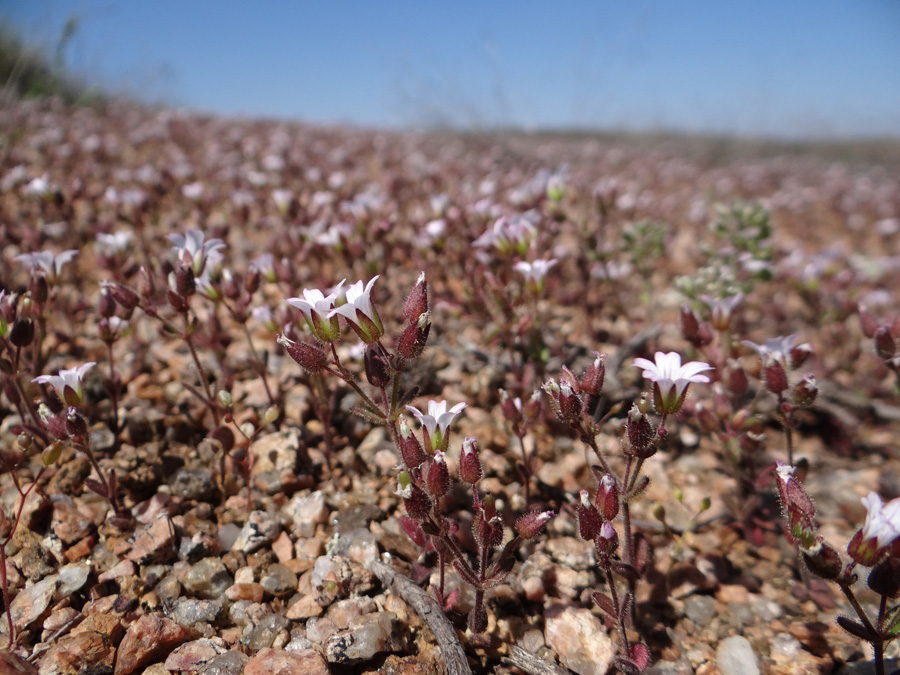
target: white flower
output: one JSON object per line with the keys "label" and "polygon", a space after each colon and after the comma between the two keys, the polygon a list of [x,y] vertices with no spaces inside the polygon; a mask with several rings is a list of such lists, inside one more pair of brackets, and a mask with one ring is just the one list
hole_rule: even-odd
{"label": "white flower", "polygon": [[22,254],[18,255],[14,259],[22,264],[31,266],[33,270],[41,269],[45,274],[47,280],[50,285],[55,285],[63,266],[72,260],[79,252],[76,250],[67,250],[55,255],[50,251],[45,251]]}
{"label": "white flower", "polygon": [[692,361],[682,365],[680,353],[672,352],[667,353],[655,352],[655,363],[643,358],[637,358],[632,362],[635,367],[643,368],[642,376],[654,382],[654,400],[658,411],[662,413],[675,413],[680,410],[689,383],[709,383],[709,378],[701,373],[715,369],[705,362]]}
{"label": "white flower", "polygon": [[52,194],[53,190],[46,174],[31,180],[24,188],[24,193],[30,195],[47,196]]}
{"label": "white flower", "polygon": [[133,233],[126,231],[119,231],[112,234],[102,233],[97,234],[97,242],[105,255],[112,256],[126,251],[133,236]]}
{"label": "white flower", "polygon": [[406,407],[426,430],[426,444],[428,451],[433,451],[442,447],[444,438],[446,437],[448,428],[454,417],[467,407],[467,403],[458,403],[448,411],[446,401],[439,401],[429,400],[428,405],[428,414],[423,413],[415,407],[407,405]]}
{"label": "white flower", "polygon": [[863,540],[876,539],[876,545],[879,550],[891,544],[900,537],[900,497],[885,504],[877,493],[871,491],[868,496],[860,500],[867,510],[867,515],[863,530]]}
{"label": "white flower", "polygon": [[701,295],[701,300],[709,307],[711,314],[711,321],[716,330],[723,331],[729,327],[731,315],[736,307],[745,297],[743,293],[739,293],[735,295],[719,299],[715,299],[708,295]]}
{"label": "white flower", "polygon": [[557,263],[557,259],[541,260],[536,260],[532,263],[521,261],[516,263],[514,268],[525,276],[527,282],[532,282],[538,285],[542,283],[549,270]]}
{"label": "white flower", "polygon": [[215,238],[206,241],[203,231],[191,229],[184,236],[177,234],[167,235],[170,242],[174,244],[172,250],[177,253],[179,261],[191,266],[195,276],[200,276],[203,272],[207,258],[211,252],[227,247],[221,239]]}
{"label": "white flower", "polygon": [[343,285],[346,280],[342,280],[327,296],[320,289],[303,289],[303,298],[296,297],[286,300],[287,303],[301,311],[315,337],[323,342],[333,342],[340,337],[340,329],[337,316],[332,317],[331,313],[337,298],[341,295]]}
{"label": "white flower", "polygon": [[768,339],[762,346],[746,339],[741,343],[750,347],[756,351],[764,362],[770,357],[783,364],[789,363],[789,358],[793,345],[797,338],[797,335],[789,335]]}
{"label": "white flower", "polygon": [[271,194],[272,199],[275,204],[277,209],[283,214],[287,212],[293,198],[293,193],[287,189],[274,189]]}
{"label": "white flower", "polygon": [[41,384],[50,384],[57,392],[61,400],[69,406],[78,406],[83,396],[83,387],[82,380],[86,372],[97,364],[94,362],[88,362],[76,368],[60,370],[57,376],[43,375],[33,379],[33,382]]}
{"label": "white flower", "polygon": [[373,284],[381,275],[376,275],[368,283],[363,290],[363,284],[361,280],[350,286],[346,292],[346,303],[330,311],[327,318],[331,318],[340,315],[345,317],[362,340],[367,344],[377,341],[384,333],[383,325],[379,316],[371,301],[370,296]]}

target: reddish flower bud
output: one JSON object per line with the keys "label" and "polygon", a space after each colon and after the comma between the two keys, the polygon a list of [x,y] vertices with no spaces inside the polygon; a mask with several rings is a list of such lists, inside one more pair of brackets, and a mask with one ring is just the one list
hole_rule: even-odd
{"label": "reddish flower bud", "polygon": [[10,342],[15,346],[19,348],[26,348],[32,344],[34,337],[34,326],[33,321],[29,318],[20,318],[15,320],[10,330],[9,337]]}
{"label": "reddish flower bud", "polygon": [[70,436],[65,417],[57,414],[45,416],[42,421],[45,427],[51,436],[59,440],[67,440]]}
{"label": "reddish flower bud", "polygon": [[695,409],[695,413],[701,426],[705,432],[710,433],[718,431],[720,424],[719,420],[707,406],[700,404],[698,404]]}
{"label": "reddish flower bud", "polygon": [[603,564],[611,558],[615,553],[618,546],[618,535],[613,526],[608,522],[604,522],[598,534],[594,540],[598,562]]}
{"label": "reddish flower bud", "polygon": [[432,504],[431,497],[415,483],[409,482],[406,487],[399,491],[404,500],[405,507],[409,516],[416,520],[421,521],[427,519],[430,515]]}
{"label": "reddish flower bud", "polygon": [[31,296],[33,301],[38,304],[42,304],[46,303],[49,295],[49,287],[46,276],[41,275],[39,276],[32,276],[30,288]]}
{"label": "reddish flower bud", "polygon": [[[155,291],[155,287],[151,274],[147,268],[142,266],[138,273],[137,289],[140,296],[147,298],[151,297]],[[116,299],[122,304],[118,298]]]}
{"label": "reddish flower bud", "polygon": [[869,588],[880,595],[893,599],[900,597],[900,560],[890,557],[888,557],[873,568],[869,575],[867,582]]}
{"label": "reddish flower bud", "polygon": [[881,326],[874,332],[874,343],[876,351],[879,357],[886,361],[892,359],[896,353],[896,342],[887,326]]}
{"label": "reddish flower bud", "polygon": [[531,512],[518,519],[516,523],[516,531],[519,536],[525,539],[532,539],[538,535],[549,520],[555,515],[553,510],[541,512]]}
{"label": "reddish flower bud", "polygon": [[568,380],[561,380],[559,387],[559,394],[558,398],[560,418],[571,425],[577,425],[581,422],[584,406],[584,402],[572,386]]}
{"label": "reddish flower bud", "polygon": [[224,270],[222,274],[222,292],[229,300],[236,300],[240,295],[240,286],[238,281],[230,271]]}
{"label": "reddish flower bud", "polygon": [[843,567],[843,563],[837,550],[819,537],[816,544],[809,548],[801,548],[801,554],[804,562],[811,572],[827,580],[836,580],[840,575]]}
{"label": "reddish flower bud", "polygon": [[513,399],[505,389],[499,389],[500,403],[501,410],[506,420],[511,423],[514,427],[522,423],[522,411],[521,400],[517,398]]}
{"label": "reddish flower bud", "polygon": [[177,294],[183,298],[187,298],[196,292],[196,286],[194,273],[191,267],[187,266],[180,266],[175,272],[175,290]]}
{"label": "reddish flower bud", "polygon": [[218,426],[210,432],[209,436],[221,445],[223,452],[228,453],[233,449],[235,442],[235,437],[233,432],[228,426]]}
{"label": "reddish flower bud", "polygon": [[603,387],[605,376],[605,356],[595,352],[596,358],[583,375],[581,382],[581,387],[584,392],[590,395],[599,395]]}
{"label": "reddish flower bud", "polygon": [[478,451],[475,437],[466,437],[463,442],[460,455],[459,472],[461,480],[469,485],[473,485],[479,482],[484,475],[484,471],[478,455]]}
{"label": "reddish flower bud", "polygon": [[434,454],[426,476],[426,482],[429,490],[433,496],[438,497],[446,495],[450,487],[450,477],[444,454],[441,450],[436,450]]}
{"label": "reddish flower bud", "polygon": [[790,369],[796,369],[801,367],[812,353],[812,346],[807,342],[790,348],[789,359]]}
{"label": "reddish flower bud", "polygon": [[680,312],[680,318],[682,334],[685,340],[691,344],[696,348],[705,343],[700,333],[700,323],[695,313],[688,303],[683,303]]}
{"label": "reddish flower bud", "polygon": [[728,388],[735,396],[742,396],[749,390],[749,382],[746,372],[738,362],[732,361],[729,365],[726,375],[726,380]]}
{"label": "reddish flower bud", "polygon": [[655,443],[656,439],[656,433],[646,415],[640,411],[640,410],[635,404],[629,412],[626,424],[627,437],[629,442],[627,451],[639,457],[649,456],[647,454]]}
{"label": "reddish flower bud", "polygon": [[370,347],[366,352],[364,356],[364,366],[367,379],[371,385],[379,388],[387,385],[390,381],[389,367],[386,359],[380,352],[380,350],[374,347]]}
{"label": "reddish flower bud", "polygon": [[251,295],[257,291],[261,282],[261,272],[256,266],[250,266],[244,280],[244,287],[247,293]]}
{"label": "reddish flower bud", "polygon": [[180,313],[184,313],[188,310],[188,305],[184,298],[174,291],[168,288],[166,295],[167,300],[174,310]]}
{"label": "reddish flower bud", "polygon": [[414,469],[419,467],[428,457],[418,439],[411,431],[405,419],[401,417],[399,423],[400,438],[399,441],[401,456],[405,465],[409,469]]}
{"label": "reddish flower bud", "polygon": [[606,521],[613,521],[619,512],[619,491],[617,482],[611,475],[607,474],[601,479],[595,501],[598,508]]}
{"label": "reddish flower bud", "polygon": [[813,405],[817,397],[818,391],[818,387],[815,377],[811,375],[807,375],[793,387],[791,394],[791,399],[795,406],[807,408]]}
{"label": "reddish flower bud", "polygon": [[403,311],[404,316],[410,324],[414,324],[418,322],[420,316],[428,312],[428,289],[424,271],[419,276],[412,290],[405,303]]}
{"label": "reddish flower bud", "polygon": [[577,509],[577,515],[580,537],[587,541],[593,541],[596,536],[599,535],[603,520],[596,506],[591,503],[588,491],[583,489],[579,492],[580,499]]}
{"label": "reddish flower bud", "polygon": [[81,437],[86,435],[88,431],[87,422],[85,418],[77,412],[77,411],[74,407],[70,407],[66,413],[65,428],[69,435],[76,438]]}
{"label": "reddish flower bud", "polygon": [[277,342],[282,345],[293,360],[310,373],[314,373],[322,371],[327,365],[328,361],[325,353],[320,347],[301,342],[294,342],[282,335]]}
{"label": "reddish flower bud", "polygon": [[103,318],[107,319],[113,316],[116,310],[116,302],[109,288],[107,287],[101,287],[98,303],[98,314]]}
{"label": "reddish flower bud", "polygon": [[416,359],[421,355],[425,348],[430,331],[431,325],[429,313],[423,313],[417,321],[409,324],[401,335],[397,345],[397,350],[400,355],[407,359]]}
{"label": "reddish flower bud", "polygon": [[772,393],[777,395],[788,388],[788,382],[787,375],[784,368],[780,362],[770,357],[769,357],[764,367],[764,378],[767,389]]}
{"label": "reddish flower bud", "polygon": [[864,306],[860,304],[859,309],[859,316],[862,329],[867,338],[874,338],[875,333],[879,326],[879,325],[876,319],[872,314],[868,312]]}

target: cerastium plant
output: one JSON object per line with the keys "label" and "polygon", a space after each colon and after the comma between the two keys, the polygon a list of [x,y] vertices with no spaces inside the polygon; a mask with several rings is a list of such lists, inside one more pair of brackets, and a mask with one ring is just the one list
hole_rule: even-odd
{"label": "cerastium plant", "polygon": [[[579,536],[594,544],[598,564],[603,571],[609,593],[594,592],[594,603],[616,623],[622,646],[614,664],[620,671],[632,675],[642,672],[649,664],[650,653],[647,645],[629,639],[628,628],[636,629],[635,594],[637,583],[643,576],[649,561],[649,543],[633,528],[631,505],[649,486],[649,477],[641,475],[643,463],[657,452],[660,441],[667,435],[667,419],[681,411],[690,383],[710,381],[703,373],[712,369],[707,363],[693,361],[682,365],[680,354],[656,352],[655,363],[643,358],[635,359],[634,365],[643,369],[643,376],[653,382],[652,405],[660,419],[655,425],[648,415],[651,406],[650,399],[645,396],[629,410],[620,446],[624,460],[624,467],[608,458],[597,442],[603,420],[595,422],[591,414],[592,402],[602,391],[605,375],[604,359],[598,356],[580,379],[566,367],[561,381],[550,380],[543,386],[559,419],[570,426],[598,457],[600,465],[592,467],[600,485],[592,499],[589,490],[581,490],[577,507]],[[614,524],[621,523],[621,538]],[[625,581],[623,590],[619,578]]]}
{"label": "cerastium plant", "polygon": [[[464,439],[459,462],[460,480],[472,487],[473,529],[478,561],[473,565],[456,535],[460,525],[445,514],[445,499],[452,485],[446,456],[450,443],[449,424],[467,405],[462,402],[448,409],[446,401],[429,401],[427,414],[407,404],[416,396],[418,388],[402,391],[400,378],[409,362],[422,356],[431,328],[427,283],[423,272],[416,282],[402,310],[407,323],[390,350],[384,340],[385,328],[370,296],[376,276],[363,287],[362,280],[347,288],[345,303],[338,303],[340,289],[327,295],[315,289],[304,290],[304,297],[287,300],[301,310],[317,343],[294,341],[283,335],[278,339],[295,361],[312,374],[330,374],[348,385],[359,395],[361,403],[354,411],[374,423],[384,425],[402,460],[395,491],[403,499],[408,515],[400,522],[414,543],[437,552],[441,579],[434,593],[444,609],[452,608],[457,595],[445,593],[445,567],[452,564],[463,580],[475,589],[475,602],[467,620],[470,630],[476,634],[486,631],[489,621],[484,602],[485,592],[504,581],[513,569],[516,551],[523,541],[537,536],[547,521],[554,515],[552,511],[526,513],[516,523],[516,535],[507,540],[505,528],[492,495],[479,492],[478,485],[484,474],[474,437]],[[364,373],[375,393],[366,393],[357,374],[342,364],[335,343],[342,337],[338,318],[342,316],[365,344]],[[421,424],[421,442],[402,414],[410,411]]]}
{"label": "cerastium plant", "polygon": [[[886,644],[900,637],[900,549],[900,498],[884,503],[879,495],[873,492],[861,500],[867,511],[865,523],[852,537],[847,547],[849,559],[845,562],[836,548],[824,540],[817,530],[815,505],[800,481],[798,468],[780,463],[776,471],[778,492],[782,507],[785,533],[790,541],[798,544],[801,561],[811,573],[837,584],[856,614],[859,621],[843,616],[837,618],[838,624],[853,635],[871,644],[874,649],[876,675],[885,675],[884,657]],[[869,568],[866,586],[880,597],[875,617],[867,612],[857,597],[855,587],[860,576],[859,568]]]}

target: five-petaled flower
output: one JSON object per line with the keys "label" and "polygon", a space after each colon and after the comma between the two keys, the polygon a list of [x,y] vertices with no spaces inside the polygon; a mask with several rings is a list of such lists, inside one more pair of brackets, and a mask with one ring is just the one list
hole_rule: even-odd
{"label": "five-petaled flower", "polygon": [[738,293],[735,295],[718,299],[705,294],[701,295],[701,299],[708,307],[711,313],[711,321],[715,329],[719,331],[727,330],[730,324],[731,316],[735,308],[745,297],[743,293]]}
{"label": "five-petaled flower", "polygon": [[55,255],[50,251],[44,251],[21,254],[13,258],[18,262],[31,266],[33,270],[42,270],[47,280],[48,285],[55,285],[61,272],[63,266],[72,260],[79,252],[76,250],[67,250]]}
{"label": "five-petaled flower", "polygon": [[332,315],[335,303],[341,293],[345,280],[342,280],[327,296],[320,289],[303,289],[303,298],[295,297],[285,301],[302,312],[314,336],[322,343],[332,343],[340,338],[340,329],[338,317]]}
{"label": "five-petaled flower", "polygon": [[59,370],[58,375],[43,375],[33,379],[33,382],[41,384],[50,384],[56,391],[63,402],[68,406],[78,406],[83,398],[83,378],[86,372],[97,363],[89,362],[75,368]]}
{"label": "five-petaled flower", "polygon": [[888,546],[900,537],[900,498],[894,499],[885,504],[879,495],[871,491],[868,496],[860,499],[867,510],[867,515],[865,523],[862,529],[864,540],[875,539],[878,549]]}
{"label": "five-petaled flower", "polygon": [[383,336],[384,330],[381,319],[371,301],[370,296],[374,282],[380,277],[376,275],[368,283],[363,290],[363,284],[361,280],[350,286],[346,292],[346,303],[330,311],[327,318],[331,318],[341,315],[348,321],[361,340],[367,344],[375,342]]}
{"label": "five-petaled flower", "polygon": [[177,253],[179,261],[186,265],[190,266],[195,276],[199,277],[203,273],[209,254],[214,251],[226,247],[225,242],[217,238],[206,240],[203,232],[199,230],[189,229],[184,236],[177,234],[168,235],[168,239],[174,245],[172,250]]}
{"label": "five-petaled flower", "polygon": [[428,414],[423,413],[415,407],[407,405],[406,407],[416,418],[425,429],[425,441],[426,449],[430,452],[444,448],[447,431],[454,417],[467,407],[467,403],[458,403],[447,411],[447,402],[430,400],[428,404]]}
{"label": "five-petaled flower", "polygon": [[539,292],[543,288],[544,280],[549,270],[557,263],[557,259],[551,259],[547,260],[539,259],[531,263],[524,261],[518,261],[513,268],[522,273],[525,277],[526,282],[531,285],[533,289]]}
{"label": "five-petaled flower", "polygon": [[682,407],[689,383],[709,383],[709,378],[701,373],[715,369],[705,362],[692,361],[682,365],[680,353],[672,352],[667,353],[655,352],[655,363],[643,358],[634,359],[633,366],[644,369],[642,375],[654,383],[654,403],[658,412],[665,414],[673,414],[678,412]]}

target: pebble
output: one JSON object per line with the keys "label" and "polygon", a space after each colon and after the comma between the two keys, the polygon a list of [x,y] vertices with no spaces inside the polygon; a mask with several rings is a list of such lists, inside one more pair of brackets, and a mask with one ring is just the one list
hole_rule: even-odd
{"label": "pebble", "polygon": [[307,495],[297,494],[282,511],[283,515],[287,518],[293,534],[299,537],[312,537],[315,533],[317,525],[327,523],[329,512],[324,492],[316,491]]}
{"label": "pebble", "polygon": [[250,650],[257,651],[264,648],[272,647],[277,634],[281,631],[287,629],[291,622],[283,616],[271,613],[262,618],[249,632],[244,642]]}
{"label": "pebble", "polygon": [[264,591],[262,585],[255,583],[237,583],[228,588],[225,593],[225,597],[230,601],[246,600],[252,602],[257,603],[262,601],[264,596]]}
{"label": "pebble", "polygon": [[716,600],[709,596],[690,596],[685,602],[685,616],[698,626],[706,626],[712,619],[716,610]]}
{"label": "pebble", "polygon": [[310,618],[306,626],[306,634],[308,639],[312,642],[318,644],[324,644],[327,639],[332,635],[336,633],[339,629],[335,623],[330,619],[326,617],[324,618]]}
{"label": "pebble", "polygon": [[180,559],[187,562],[194,563],[204,558],[218,554],[220,550],[219,538],[216,535],[201,531],[195,533],[191,538],[183,537],[180,542],[178,553]]}
{"label": "pebble", "polygon": [[556,603],[544,609],[545,627],[545,640],[548,646],[555,651],[562,665],[580,675],[605,675],[613,661],[616,653],[616,646],[608,636],[599,618],[589,610]]}
{"label": "pebble", "polygon": [[52,575],[20,591],[9,605],[13,624],[17,629],[23,629],[38,621],[48,610],[61,583],[57,575]]}
{"label": "pebble", "polygon": [[300,443],[299,432],[295,429],[289,429],[263,435],[253,442],[249,449],[253,459],[253,463],[251,472],[253,476],[269,472],[295,471]]}
{"label": "pebble", "polygon": [[782,617],[784,612],[781,606],[777,603],[771,600],[763,598],[755,601],[751,605],[752,610],[755,615],[766,622],[771,622]]}
{"label": "pebble", "polygon": [[210,639],[202,638],[200,639],[184,643],[175,649],[165,660],[164,667],[169,671],[196,671],[206,665],[217,656],[227,653],[227,649],[216,641]]}
{"label": "pebble", "polygon": [[209,468],[187,469],[183,468],[176,471],[170,483],[172,494],[186,501],[208,501],[216,494],[218,487],[213,473]]}
{"label": "pebble", "polygon": [[290,595],[296,591],[298,582],[298,578],[296,574],[283,564],[276,563],[270,565],[266,573],[260,580],[260,584],[265,591],[277,597],[282,597]]}
{"label": "pebble", "polygon": [[349,628],[353,620],[365,614],[375,612],[377,607],[373,599],[368,597],[361,597],[359,598],[352,598],[336,602],[329,608],[327,617],[332,620],[339,629],[345,629]]}
{"label": "pebble", "polygon": [[[63,636],[54,641],[47,652],[41,657],[40,675],[68,675],[72,673],[86,673],[92,670],[111,672],[115,655],[115,647],[107,637],[94,631],[85,631]],[[7,673],[6,669],[0,668],[0,672]],[[11,673],[19,672],[12,669]]]}
{"label": "pebble", "polygon": [[235,523],[226,523],[219,528],[218,536],[220,549],[224,551],[231,551],[241,532],[241,528]]}
{"label": "pebble", "polygon": [[201,600],[182,596],[177,599],[173,608],[169,614],[171,619],[184,626],[192,626],[201,622],[212,623],[222,614],[223,604],[221,600]]}
{"label": "pebble", "polygon": [[644,672],[645,675],[693,675],[694,669],[689,659],[684,657],[675,661],[659,661],[647,668]]}
{"label": "pebble", "polygon": [[220,558],[206,558],[193,565],[184,577],[181,582],[185,589],[197,598],[209,600],[219,598],[233,583],[233,578]]}
{"label": "pebble", "polygon": [[248,661],[242,675],[329,675],[330,671],[325,661],[320,653],[311,649],[292,651],[278,650],[267,648],[261,650]]}
{"label": "pebble", "polygon": [[174,535],[174,525],[166,513],[160,513],[148,524],[136,530],[130,541],[131,547],[124,556],[129,560],[141,565],[167,562],[174,557],[173,539]]}
{"label": "pebble", "polygon": [[383,611],[364,615],[353,619],[349,628],[338,632],[329,637],[326,643],[326,660],[331,663],[350,663],[371,658],[377,653],[403,650],[406,646],[406,636],[400,631],[396,616],[391,612]]}
{"label": "pebble", "polygon": [[353,529],[341,534],[334,552],[338,555],[349,558],[364,565],[375,561],[378,557],[378,549],[376,537],[369,529],[360,527]]}
{"label": "pebble", "polygon": [[115,675],[128,675],[165,656],[185,642],[199,638],[198,632],[191,628],[182,626],[166,618],[153,614],[148,614],[142,616],[130,625],[118,649],[116,658]]}
{"label": "pebble", "polygon": [[741,636],[733,636],[724,639],[720,642],[716,651],[716,663],[723,675],[758,675],[760,672],[756,655],[749,640]]}
{"label": "pebble", "polygon": [[0,673],[7,673],[10,675],[37,675],[38,671],[36,667],[24,659],[8,651],[0,651]]}
{"label": "pebble", "polygon": [[230,550],[245,553],[251,553],[274,541],[280,531],[279,523],[263,511],[252,511]]}
{"label": "pebble", "polygon": [[198,675],[241,675],[250,658],[238,650],[231,650],[215,656],[211,659],[198,671]]}

